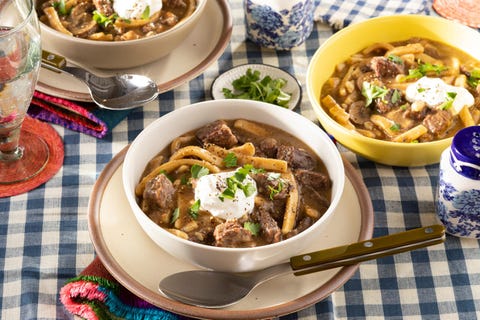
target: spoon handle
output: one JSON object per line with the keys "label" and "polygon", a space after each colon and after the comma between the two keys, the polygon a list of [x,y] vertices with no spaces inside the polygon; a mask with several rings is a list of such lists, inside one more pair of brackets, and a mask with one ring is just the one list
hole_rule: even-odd
{"label": "spoon handle", "polygon": [[67,63],[65,58],[62,56],[49,52],[45,50],[42,50],[42,66],[43,66],[50,69],[51,70],[58,72],[65,67]]}
{"label": "spoon handle", "polygon": [[412,250],[444,242],[445,238],[445,228],[441,225],[437,224],[426,227],[414,229],[407,231],[363,241],[361,242],[295,256],[290,259],[290,264],[296,276],[347,265],[352,265],[361,262]]}

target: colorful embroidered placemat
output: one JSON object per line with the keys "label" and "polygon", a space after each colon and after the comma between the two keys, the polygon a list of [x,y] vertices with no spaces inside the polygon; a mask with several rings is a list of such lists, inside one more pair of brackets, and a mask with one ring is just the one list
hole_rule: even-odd
{"label": "colorful embroidered placemat", "polygon": [[105,268],[97,256],[78,276],[68,281],[62,288],[60,292],[60,299],[68,312],[86,319],[93,320],[122,319],[149,320],[178,320],[183,318],[172,313],[163,310],[139,298],[134,295],[115,280]]}

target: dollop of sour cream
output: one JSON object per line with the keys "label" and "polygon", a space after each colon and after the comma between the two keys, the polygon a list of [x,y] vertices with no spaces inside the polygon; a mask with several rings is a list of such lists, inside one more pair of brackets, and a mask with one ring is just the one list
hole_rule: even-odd
{"label": "dollop of sour cream", "polygon": [[154,13],[162,9],[162,0],[114,0],[113,4],[113,8],[116,13],[122,18],[127,19],[140,19],[144,18],[144,14],[148,6],[149,10],[149,14],[150,16]]}
{"label": "dollop of sour cream", "polygon": [[[200,202],[200,209],[208,211],[214,216],[228,220],[241,217],[252,212],[254,208],[254,202],[257,191],[247,197],[242,190],[238,188],[233,199],[227,198],[221,199],[221,194],[227,187],[227,178],[231,177],[235,174],[235,170],[231,172],[223,172],[214,174],[210,174],[200,177],[197,182],[195,189],[195,200]],[[251,183],[257,190],[255,181],[248,174],[242,183],[245,184]]]}
{"label": "dollop of sour cream", "polygon": [[468,90],[462,87],[458,87],[447,84],[440,78],[431,78],[426,76],[407,86],[406,93],[406,98],[409,102],[422,101],[430,107],[441,107],[446,102],[452,99],[450,93],[454,93],[451,110],[453,114],[459,113],[464,106],[471,107],[474,103],[474,97]]}

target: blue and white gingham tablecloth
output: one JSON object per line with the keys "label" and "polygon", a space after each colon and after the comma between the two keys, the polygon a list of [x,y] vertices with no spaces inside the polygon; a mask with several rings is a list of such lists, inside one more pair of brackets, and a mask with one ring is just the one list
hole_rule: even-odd
{"label": "blue and white gingham tablecloth", "polygon": [[[209,86],[218,74],[236,65],[247,63],[264,63],[280,66],[295,75],[304,87],[308,61],[316,50],[333,32],[329,26],[318,24],[305,44],[287,52],[264,50],[245,40],[244,16],[242,0],[231,0],[234,29],[230,44],[220,59],[206,70],[202,75],[172,91],[160,95],[157,101],[133,112],[104,139],[100,140],[55,126],[65,142],[65,162],[60,172],[44,185],[28,193],[0,200],[0,318],[5,320],[28,319],[69,319],[57,295],[66,280],[75,276],[92,261],[94,254],[87,227],[87,206],[92,188],[105,165],[121,150],[136,137],[144,127],[160,116],[187,104],[209,99]],[[327,299],[294,314],[284,316],[280,319],[474,319],[480,316],[480,257],[479,240],[448,237],[444,244],[363,263],[353,277]],[[342,150],[343,155],[354,165],[368,187],[375,212],[374,237],[422,226],[436,223],[433,201],[438,172],[438,165],[413,168],[395,168],[379,165],[356,156],[348,150]],[[305,95],[301,105],[296,111],[316,122],[314,113]],[[357,6],[365,1],[356,1]]]}

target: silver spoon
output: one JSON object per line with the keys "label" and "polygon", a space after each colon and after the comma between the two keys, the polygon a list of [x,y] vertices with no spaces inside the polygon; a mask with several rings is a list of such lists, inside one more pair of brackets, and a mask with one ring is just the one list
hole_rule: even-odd
{"label": "silver spoon", "polygon": [[141,106],[150,101],[154,100],[159,94],[157,85],[153,80],[143,75],[129,74],[125,74],[108,77],[99,77],[84,69],[77,67],[67,66],[65,58],[61,56],[45,51],[42,51],[42,67],[58,73],[67,73],[82,81],[87,85],[92,99],[99,107],[112,110],[123,110],[132,109]]}
{"label": "silver spoon", "polygon": [[270,267],[259,271],[244,273],[232,273],[207,270],[194,270],[177,273],[168,276],[159,282],[159,291],[168,297],[186,304],[209,308],[223,308],[235,304],[249,294],[249,292],[260,284],[277,276],[292,273],[297,276],[338,267],[356,264],[360,262],[374,259],[441,243],[445,240],[445,228],[441,225],[434,225],[426,227],[415,229],[360,242],[292,257],[289,262]]}

